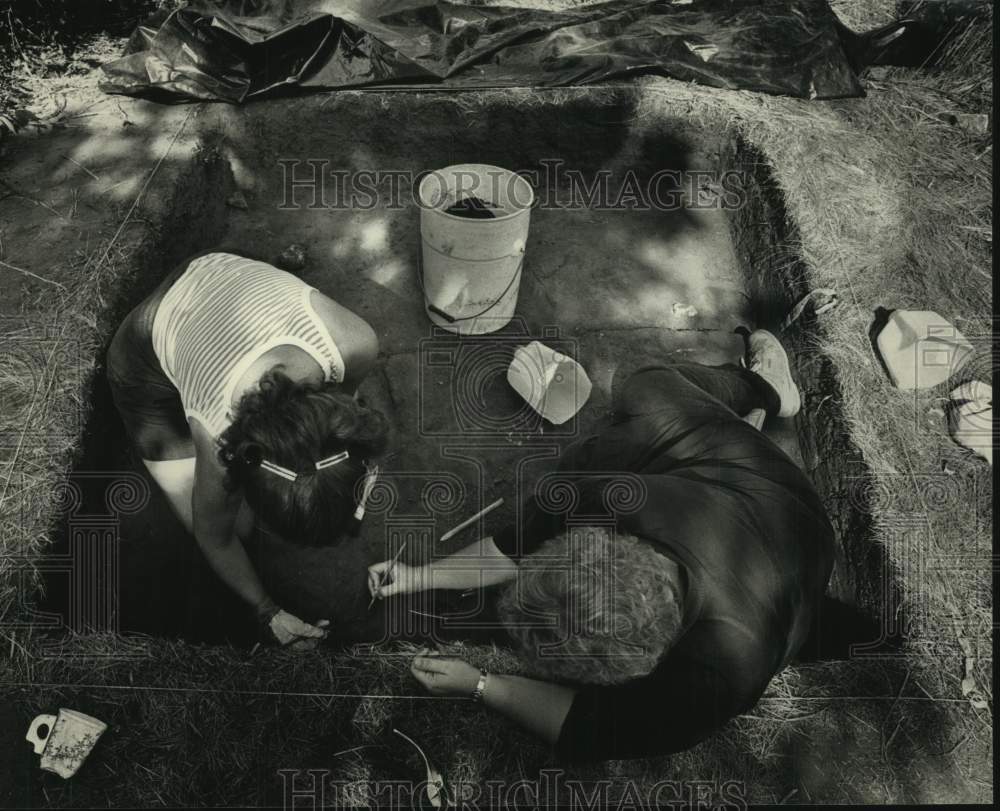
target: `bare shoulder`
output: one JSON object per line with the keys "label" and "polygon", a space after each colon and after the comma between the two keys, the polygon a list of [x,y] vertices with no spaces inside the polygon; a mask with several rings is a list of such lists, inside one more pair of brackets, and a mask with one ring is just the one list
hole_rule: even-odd
{"label": "bare shoulder", "polygon": [[355,313],[314,288],[311,293],[310,301],[316,313],[331,332],[353,328],[357,328],[361,325],[370,329],[370,325],[362,318]]}
{"label": "bare shoulder", "polygon": [[348,368],[359,363],[368,364],[378,355],[378,337],[371,325],[355,313],[317,290],[313,290],[310,300],[317,315],[324,324],[344,357],[345,364]]}

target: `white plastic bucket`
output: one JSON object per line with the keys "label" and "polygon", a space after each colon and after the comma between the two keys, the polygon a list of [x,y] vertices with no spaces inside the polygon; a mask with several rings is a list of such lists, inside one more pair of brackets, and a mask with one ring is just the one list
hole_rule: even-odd
{"label": "white plastic bucket", "polygon": [[[431,321],[444,329],[464,335],[484,334],[498,330],[508,324],[515,313],[534,194],[530,184],[522,177],[500,167],[478,164],[459,164],[432,172],[420,182],[422,282],[426,308]],[[490,219],[474,219],[447,213],[446,208],[471,196],[481,198],[495,215]]]}

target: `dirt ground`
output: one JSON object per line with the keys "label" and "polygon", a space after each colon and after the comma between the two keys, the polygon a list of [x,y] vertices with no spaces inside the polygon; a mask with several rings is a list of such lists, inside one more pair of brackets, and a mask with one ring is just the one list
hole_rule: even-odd
{"label": "dirt ground", "polygon": [[[658,169],[721,174],[724,136],[705,131],[634,127],[621,104],[548,105],[508,135],[502,109],[489,110],[475,122],[444,128],[440,124],[461,111],[444,101],[396,100],[389,115],[383,101],[360,97],[345,105],[308,99],[262,105],[244,114],[212,110],[223,135],[220,143],[233,164],[243,168],[237,180],[249,209],[228,208],[221,245],[254,256],[274,258],[290,243],[305,246],[310,260],[302,278],[367,319],[378,333],[382,350],[378,367],[359,392],[388,416],[395,442],[381,481],[399,502],[389,510],[371,510],[361,539],[324,549],[305,549],[262,532],[258,552],[276,600],[309,618],[332,618],[344,640],[383,639],[387,624],[381,609],[367,611],[366,566],[395,552],[402,537],[420,534],[404,556],[413,562],[448,553],[473,540],[475,529],[459,536],[445,548],[432,541],[460,519],[502,496],[506,506],[489,517],[487,532],[507,523],[564,445],[596,428],[611,408],[613,383],[642,365],[680,358],[709,363],[737,362],[744,348],[735,327],[752,326],[740,267],[731,247],[727,214],[721,207],[672,211],[600,210],[572,202],[569,186],[553,176],[548,193],[563,206],[533,211],[517,317],[496,334],[465,341],[432,326],[426,315],[417,275],[419,213],[411,187],[403,188],[404,207],[387,200],[371,210],[285,209],[285,161],[334,156],[332,170],[353,173],[373,168],[418,172],[470,160],[534,171],[556,157],[588,179],[601,169],[611,169],[609,188],[615,200],[627,171],[646,182]],[[184,633],[198,639],[241,638],[223,627],[246,617],[198,562],[198,554],[150,482],[151,505],[122,521],[122,630],[164,633],[172,617],[215,617]],[[529,414],[504,378],[515,348],[536,339],[579,360],[595,385],[588,404],[573,422],[556,427]],[[108,471],[124,467],[145,476],[125,447],[113,413],[108,414],[111,427],[98,443],[111,457],[93,464]],[[795,456],[799,450],[791,421],[777,421],[767,429]],[[411,127],[402,138],[390,135],[395,118],[430,121],[426,129]],[[182,588],[163,574],[165,565],[178,574],[189,570],[200,587]],[[427,507],[428,487],[448,490],[440,510]],[[676,314],[674,305],[695,307],[697,315]],[[444,365],[432,359],[443,352],[454,360]]]}
{"label": "dirt ground", "polygon": [[[22,370],[32,383],[9,379],[0,394],[4,461],[8,470],[0,505],[19,499],[21,515],[1,514],[6,527],[36,523],[40,540],[53,508],[69,509],[59,488],[91,411],[82,396],[115,321],[148,290],[158,273],[187,253],[214,243],[271,257],[294,241],[310,248],[305,279],[373,322],[383,343],[379,367],[361,391],[393,418],[397,451],[385,467],[400,496],[394,509],[373,510],[358,544],[307,552],[262,535],[258,552],[275,592],[308,617],[334,614],[347,639],[379,639],[388,617],[365,609],[362,570],[415,527],[414,559],[428,554],[429,539],[495,496],[507,499],[484,529],[496,529],[549,462],[545,454],[572,438],[550,428],[524,437],[488,430],[472,438],[456,436],[455,367],[428,368],[425,351],[456,342],[429,331],[413,269],[418,235],[415,211],[280,211],[280,158],[327,158],[340,168],[420,169],[469,159],[524,169],[552,153],[583,169],[636,167],[641,177],[660,166],[719,168],[729,147],[724,128],[649,124],[617,94],[590,97],[569,120],[557,106],[532,108],[530,121],[410,102],[405,128],[364,102],[289,100],[248,108],[243,116],[212,107],[166,107],[102,96],[87,82],[74,86],[43,124],[2,143],[1,260],[4,372]],[[534,215],[517,322],[473,358],[467,401],[491,426],[521,408],[498,374],[525,333],[569,350],[586,367],[595,389],[574,430],[585,431],[605,417],[616,379],[642,363],[676,355],[715,363],[735,359],[742,345],[732,328],[749,322],[750,305],[725,218],[720,212],[538,211]],[[831,682],[830,674],[795,671],[780,679],[756,718],[741,719],[729,742],[704,748],[690,760],[651,766],[654,774],[712,774],[747,778],[758,800],[795,802],[983,798],[992,793],[992,772],[968,729],[981,722],[973,712],[938,722],[933,735],[900,709],[921,699],[908,668],[885,675],[874,665],[865,683],[886,705],[838,711],[833,732],[823,711],[813,717],[768,709]],[[84,469],[128,475],[142,508],[123,510],[114,523],[122,539],[123,629],[216,641],[248,642],[238,607],[219,591],[155,493],[146,501],[140,472],[110,418],[91,422]],[[34,804],[66,804],[114,796],[107,774],[74,798],[56,784],[36,785],[31,762],[19,756],[12,770]],[[201,668],[196,662],[214,655],[158,642],[143,655],[150,666],[177,656],[177,679],[205,687],[230,665]],[[431,514],[422,506],[422,493],[433,476],[454,484]],[[227,206],[206,180],[243,189],[247,211]],[[101,514],[108,481],[95,480],[79,497]],[[164,747],[142,749],[141,766],[160,771]],[[124,724],[112,700],[73,692]],[[760,723],[772,735],[773,750],[742,733]],[[22,550],[4,546],[6,573],[19,571]],[[797,443],[789,426],[776,425],[782,446],[797,456]],[[402,616],[398,636],[419,636],[427,627]],[[294,737],[304,732],[291,721],[280,743],[295,757]],[[241,797],[264,797],[255,778],[233,790]],[[121,769],[121,752],[116,748],[94,769]],[[152,723],[152,709],[129,705],[135,723]],[[289,684],[317,684],[307,663]],[[18,730],[40,693],[13,712]],[[694,319],[674,316],[674,302],[697,307]],[[620,777],[644,773],[614,763],[604,774]],[[234,176],[212,169],[213,151],[220,152]],[[108,409],[99,374],[95,380],[95,407]],[[65,572],[48,578],[54,603]],[[123,680],[126,672],[109,664],[107,678]],[[295,701],[264,707],[276,717]],[[29,636],[11,636],[11,646],[33,643]],[[456,608],[430,603],[430,614]]]}

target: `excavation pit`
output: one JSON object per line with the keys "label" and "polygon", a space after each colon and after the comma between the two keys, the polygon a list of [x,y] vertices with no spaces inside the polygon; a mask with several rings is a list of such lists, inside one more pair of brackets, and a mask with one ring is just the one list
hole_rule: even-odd
{"label": "excavation pit", "polygon": [[[764,211],[773,194],[756,161],[731,134],[678,118],[642,117],[636,93],[621,90],[532,97],[529,116],[513,116],[503,93],[489,101],[460,94],[371,94],[277,101],[244,109],[210,108],[198,121],[206,167],[183,199],[200,199],[211,220],[200,224],[201,242],[164,244],[158,271],[139,270],[134,292],[117,303],[122,315],[156,284],[159,274],[186,253],[218,247],[272,262],[294,244],[307,254],[302,278],[368,320],[381,338],[381,358],[359,393],[390,418],[393,436],[391,454],[360,534],[324,548],[306,548],[259,530],[249,546],[267,587],[278,602],[304,619],[332,619],[335,639],[346,642],[422,637],[441,615],[479,616],[476,608],[431,595],[406,616],[387,616],[383,604],[369,611],[364,570],[408,542],[405,559],[416,561],[447,553],[470,542],[481,527],[472,527],[445,545],[434,542],[443,532],[497,497],[506,502],[481,525],[487,533],[506,524],[563,447],[607,419],[616,385],[640,366],[677,359],[714,363],[735,362],[744,348],[737,327],[775,327],[795,296],[795,279],[761,277],[761,259],[774,257],[773,212]],[[91,557],[113,574],[93,574],[93,587],[117,594],[77,622],[204,642],[254,643],[256,631],[245,609],[207,567],[126,441],[104,380],[99,377],[84,453],[75,478],[83,493],[82,515],[108,510],[108,493],[124,472],[144,504],[115,512],[115,547]],[[515,320],[490,335],[463,338],[431,325],[424,308],[418,260],[420,242],[417,182],[426,171],[470,161],[509,168],[530,178],[539,202],[533,211]],[[558,427],[539,419],[508,386],[505,373],[516,348],[537,339],[582,363],[594,385],[589,401],[574,419]],[[766,430],[796,461],[808,467],[823,459],[804,412],[797,427],[808,434],[804,459],[794,421],[774,420]],[[49,604],[81,599],[58,572],[50,577]],[[449,636],[481,638],[481,622],[447,621]],[[70,514],[64,541],[80,543]],[[826,388],[830,381],[812,376],[809,386]],[[184,206],[172,214],[183,224]]]}

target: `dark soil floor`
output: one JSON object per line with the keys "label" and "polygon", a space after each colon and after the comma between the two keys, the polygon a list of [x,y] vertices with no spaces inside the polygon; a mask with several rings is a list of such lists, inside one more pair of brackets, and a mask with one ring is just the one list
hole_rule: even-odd
{"label": "dark soil floor", "polygon": [[[750,326],[750,305],[732,244],[727,215],[710,192],[694,207],[689,179],[701,186],[724,170],[725,137],[685,125],[645,127],[630,120],[627,102],[543,105],[520,122],[489,107],[441,127],[459,108],[399,97],[400,119],[411,123],[402,131],[380,111],[379,100],[365,97],[333,106],[306,99],[278,102],[284,109],[247,108],[240,116],[218,113],[217,137],[249,207],[229,207],[223,246],[269,260],[294,242],[308,249],[304,279],[370,321],[381,339],[380,365],[362,385],[359,393],[389,416],[393,433],[392,454],[383,466],[382,487],[357,539],[345,539],[324,549],[304,548],[260,531],[252,553],[275,600],[306,619],[331,618],[337,638],[359,641],[427,634],[428,615],[461,614],[465,619],[444,623],[458,637],[490,635],[474,596],[459,601],[432,594],[419,605],[379,604],[369,612],[364,570],[410,539],[403,559],[418,560],[451,552],[476,538],[474,526],[442,546],[435,541],[445,530],[500,496],[506,503],[485,521],[484,533],[503,525],[566,444],[599,426],[609,412],[615,385],[641,365],[680,358],[710,363],[736,362],[744,347],[735,327]],[[416,270],[420,219],[409,178],[425,170],[472,161],[540,173],[535,195],[549,202],[533,211],[516,316],[510,324],[488,336],[464,338],[433,328],[424,311]],[[211,572],[150,481],[151,497],[145,509],[120,519],[120,629],[207,641],[252,642],[253,630],[245,611]],[[559,427],[537,418],[505,381],[506,368],[516,347],[535,339],[578,359],[593,382],[593,394],[577,418]],[[372,208],[333,207],[338,190],[327,184],[323,206],[309,207],[309,190],[299,189],[289,207],[286,171],[297,160],[296,178],[308,175],[304,161],[324,161],[328,172],[405,171],[397,202],[387,191]],[[671,211],[575,204],[567,177],[576,170],[588,184],[606,170],[611,204],[632,177],[647,188],[657,171],[677,169],[686,205]],[[127,446],[100,382],[87,464],[95,470],[145,472]],[[796,459],[799,448],[790,423],[775,421],[766,430]],[[551,159],[562,160],[560,173],[543,169]],[[673,305],[694,307],[696,315],[679,314]]]}

